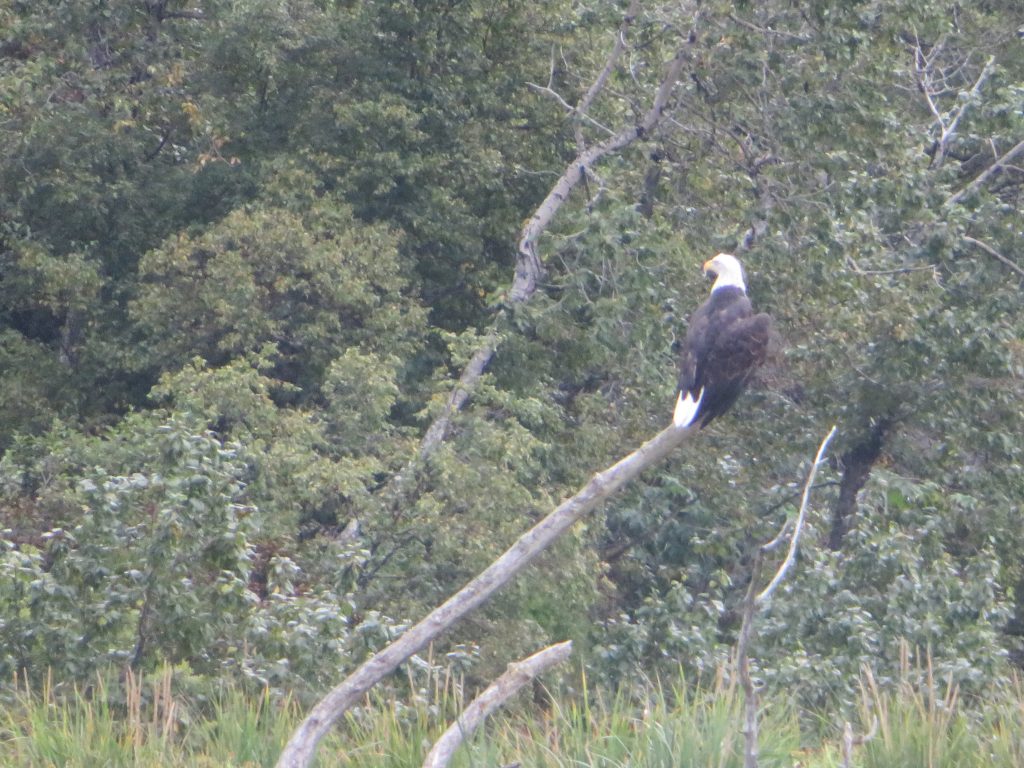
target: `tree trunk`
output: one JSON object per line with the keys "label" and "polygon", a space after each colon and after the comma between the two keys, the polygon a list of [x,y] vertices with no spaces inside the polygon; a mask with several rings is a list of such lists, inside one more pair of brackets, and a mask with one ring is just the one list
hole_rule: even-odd
{"label": "tree trunk", "polygon": [[832,525],[828,541],[829,548],[834,551],[841,550],[845,536],[851,528],[851,520],[857,509],[857,496],[868,480],[871,470],[881,455],[887,435],[893,424],[891,418],[884,418],[877,421],[872,427],[867,437],[848,451],[842,457],[843,474],[841,478],[839,495],[833,513]]}

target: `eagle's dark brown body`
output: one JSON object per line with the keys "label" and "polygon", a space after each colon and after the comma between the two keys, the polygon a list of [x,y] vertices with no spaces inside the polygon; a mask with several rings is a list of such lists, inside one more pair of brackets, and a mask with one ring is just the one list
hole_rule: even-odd
{"label": "eagle's dark brown body", "polygon": [[678,427],[696,423],[703,427],[728,410],[735,402],[757,369],[766,359],[771,332],[772,320],[767,314],[755,314],[743,288],[736,285],[723,285],[715,288],[709,297],[692,316],[682,348],[679,369],[679,396],[674,420]]}

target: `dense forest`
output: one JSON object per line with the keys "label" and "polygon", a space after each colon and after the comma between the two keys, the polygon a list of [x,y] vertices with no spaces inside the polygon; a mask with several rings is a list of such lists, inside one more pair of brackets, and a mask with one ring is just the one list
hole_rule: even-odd
{"label": "dense forest", "polygon": [[83,682],[110,668],[153,671],[168,663],[201,681],[229,680],[309,701],[460,587],[590,477],[669,424],[676,391],[676,351],[691,312],[708,294],[700,264],[723,250],[742,258],[753,303],[773,316],[780,343],[738,405],[588,517],[491,603],[446,635],[433,654],[477,684],[545,644],[569,638],[590,683],[621,691],[668,674],[712,675],[731,659],[755,550],[795,514],[810,458],[832,423],[839,429],[815,484],[798,560],[760,619],[754,657],[758,678],[808,711],[850,708],[865,668],[884,686],[913,655],[969,693],[999,682],[1024,658],[1024,311],[1024,11],[1017,0],[958,3],[941,0],[614,2],[610,0],[6,0],[0,17],[0,678]]}

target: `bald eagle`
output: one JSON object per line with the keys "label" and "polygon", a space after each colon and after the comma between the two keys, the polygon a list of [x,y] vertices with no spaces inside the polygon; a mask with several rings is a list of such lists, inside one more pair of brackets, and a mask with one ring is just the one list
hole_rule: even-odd
{"label": "bald eagle", "polygon": [[702,271],[715,277],[710,296],[693,314],[682,346],[679,364],[679,389],[673,420],[675,426],[682,427],[697,424],[702,428],[729,409],[737,399],[758,367],[762,365],[766,358],[772,322],[768,314],[754,314],[751,303],[746,294],[743,270],[739,261],[734,256],[722,253],[704,263]]}

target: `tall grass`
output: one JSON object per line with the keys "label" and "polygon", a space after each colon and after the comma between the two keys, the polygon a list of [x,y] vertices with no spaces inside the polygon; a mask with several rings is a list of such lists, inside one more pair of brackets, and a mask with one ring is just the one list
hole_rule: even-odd
{"label": "tall grass", "polygon": [[864,745],[862,765],[866,768],[886,768],[900,765],[927,768],[987,768],[991,766],[1024,766],[1024,691],[1016,674],[1007,679],[1001,687],[989,691],[989,696],[964,704],[954,682],[935,680],[930,654],[926,655],[923,666],[912,667],[908,648],[904,645],[901,656],[901,675],[894,691],[883,692],[869,669],[865,669],[861,678],[860,718],[864,723],[876,718],[878,725],[875,736]]}
{"label": "tall grass", "polygon": [[157,678],[151,691],[144,690],[141,680],[129,671],[125,675],[117,695],[111,695],[107,681],[101,677],[87,689],[74,688],[70,694],[57,696],[52,679],[48,677],[41,691],[33,691],[27,682],[14,687],[13,700],[0,718],[0,762],[5,765],[64,766],[70,767],[104,765],[115,766],[167,764],[176,749],[173,737],[177,722],[178,705],[171,694],[171,676],[169,672]]}
{"label": "tall grass", "polygon": [[[169,668],[143,679],[129,673],[63,692],[50,681],[35,691],[22,682],[6,688],[9,703],[0,714],[0,765],[18,768],[29,766],[247,767],[270,766],[303,714],[296,703],[226,685],[214,695],[188,694]],[[651,685],[640,700],[588,689],[584,678],[580,696],[551,692],[544,706],[523,702],[509,714],[496,718],[457,753],[453,768],[491,768],[519,763],[524,768],[740,768],[743,745],[741,692],[721,674],[702,685],[678,680],[668,685]],[[1017,768],[1024,765],[1024,691],[1019,681],[1009,681],[982,700],[962,701],[954,686],[930,679],[930,666],[923,670],[909,670],[892,690],[885,690],[867,670],[862,678],[859,728],[867,729],[874,718],[879,722],[873,739],[855,749],[848,765],[869,768]],[[433,669],[425,678],[410,679],[413,704],[382,696],[368,697],[321,745],[322,764],[364,768],[419,766],[431,743],[464,703],[461,682],[450,670]],[[767,696],[761,723],[760,765],[766,767],[839,768],[845,764],[839,739],[801,743],[800,719],[783,698]]]}

